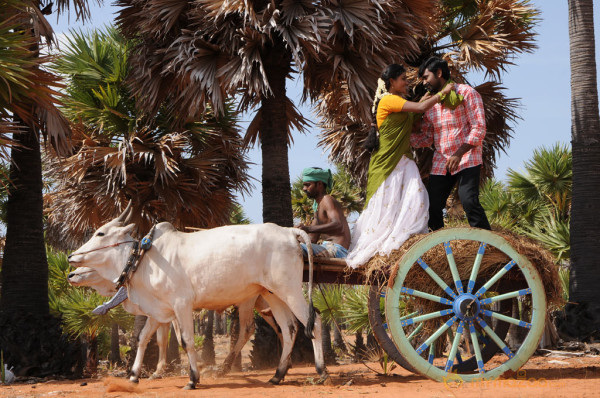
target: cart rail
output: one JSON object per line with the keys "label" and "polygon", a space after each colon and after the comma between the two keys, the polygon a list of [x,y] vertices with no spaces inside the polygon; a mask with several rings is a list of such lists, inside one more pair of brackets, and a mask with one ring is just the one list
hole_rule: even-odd
{"label": "cart rail", "polygon": [[[365,279],[363,274],[360,270],[347,267],[345,259],[321,257],[313,257],[314,272],[313,273],[313,281],[316,283],[326,283],[347,284],[360,285],[365,284]],[[308,264],[305,260],[304,266],[303,281],[308,282]]]}

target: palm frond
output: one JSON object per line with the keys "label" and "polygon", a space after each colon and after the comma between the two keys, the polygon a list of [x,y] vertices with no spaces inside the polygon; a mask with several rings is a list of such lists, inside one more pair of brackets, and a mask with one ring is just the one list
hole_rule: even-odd
{"label": "palm frond", "polygon": [[313,296],[313,302],[316,308],[319,312],[323,321],[323,322],[331,324],[334,320],[340,320],[343,316],[344,297],[346,292],[348,289],[346,286],[337,284],[327,284],[319,286],[321,287],[316,290]]}
{"label": "palm frond", "polygon": [[[0,15],[0,84],[3,88],[0,92],[0,119],[2,120],[1,139],[5,144],[10,144],[9,137],[4,135],[4,131],[17,132],[13,129],[14,125],[9,123],[8,119],[15,115],[22,120],[24,124],[48,137],[50,141],[58,152],[64,154],[70,153],[70,143],[68,139],[70,132],[68,123],[57,108],[61,94],[58,90],[63,87],[58,77],[44,69],[43,65],[52,58],[39,56],[38,47],[38,39],[35,32],[36,13],[34,9],[38,11],[37,6],[31,3],[12,0],[5,0]],[[31,12],[35,13],[33,20]]]}
{"label": "palm frond", "polygon": [[368,333],[370,330],[370,323],[368,317],[368,310],[367,306],[368,298],[368,294],[369,286],[353,286],[352,288],[345,291],[346,295],[342,309],[345,324],[348,325],[348,331],[352,332],[356,332],[360,330],[366,331]]}
{"label": "palm frond", "polygon": [[94,292],[88,288],[72,288],[58,300],[59,309],[62,314],[63,326],[66,332],[76,337],[79,337],[84,335],[93,338],[97,336],[102,329],[109,329],[113,323],[117,323],[123,327],[133,327],[133,316],[127,312],[120,306],[111,310],[105,315],[97,315],[90,312],[104,301],[103,297]]}
{"label": "palm frond", "polygon": [[205,112],[200,117],[181,124],[163,107],[152,117],[139,111],[126,83],[128,74],[127,59],[131,45],[111,27],[104,31],[84,33],[75,32],[66,48],[66,56],[54,64],[54,68],[67,77],[69,98],[65,103],[65,112],[73,122],[73,141],[78,153],[65,159],[61,159],[47,155],[48,173],[56,176],[56,188],[46,196],[46,212],[48,216],[48,234],[53,243],[66,247],[77,246],[89,231],[97,228],[108,219],[118,214],[130,197],[134,200],[134,221],[138,226],[140,233],[146,232],[155,221],[169,221],[179,228],[190,226],[207,228],[227,224],[234,204],[236,191],[243,193],[249,188],[246,157],[242,144],[233,103],[227,100],[222,116],[216,117],[209,106],[204,106]]}

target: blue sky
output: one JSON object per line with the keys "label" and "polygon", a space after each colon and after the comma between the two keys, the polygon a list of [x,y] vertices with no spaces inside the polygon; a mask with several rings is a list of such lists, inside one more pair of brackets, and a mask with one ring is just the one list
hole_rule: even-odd
{"label": "blue sky", "polygon": [[[513,61],[516,65],[509,67],[502,77],[502,85],[507,88],[506,94],[508,98],[521,98],[521,107],[518,113],[522,118],[514,128],[514,134],[506,153],[498,156],[495,174],[498,179],[504,179],[508,168],[522,170],[524,162],[530,158],[533,150],[542,146],[550,146],[557,142],[569,143],[571,123],[570,104],[570,79],[567,1],[539,0],[532,3],[541,11],[542,22],[536,28],[538,49],[534,53],[519,56]],[[307,135],[296,133],[294,137],[294,143],[289,151],[290,174],[292,181],[299,175],[304,167],[313,166],[331,167],[322,148],[317,148],[319,130],[313,127]],[[250,149],[249,155],[250,161],[254,163],[249,171],[256,180],[251,194],[239,199],[251,221],[255,223],[262,223],[262,198],[260,182],[261,170],[260,148]],[[98,27],[111,22],[117,9],[106,1],[104,6],[92,5],[92,21],[84,27]],[[78,28],[82,26],[71,14],[71,21],[64,15],[58,22],[52,21],[57,33],[64,33],[71,28]],[[291,81],[288,85],[289,96],[296,101],[300,100],[301,84]],[[317,121],[309,106],[299,106],[302,113],[313,121]],[[596,6],[594,13],[596,31],[600,31],[600,10]],[[483,77],[474,75],[470,79],[473,86],[484,82]],[[250,122],[250,115],[242,115],[243,128]],[[598,55],[600,38],[596,32],[596,54]]]}

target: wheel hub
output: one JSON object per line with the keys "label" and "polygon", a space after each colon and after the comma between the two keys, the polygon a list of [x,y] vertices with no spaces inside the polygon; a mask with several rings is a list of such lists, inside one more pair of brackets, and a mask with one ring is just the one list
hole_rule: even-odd
{"label": "wheel hub", "polygon": [[476,318],[479,313],[480,309],[480,305],[479,301],[476,296],[468,293],[463,293],[454,301],[453,306],[454,313],[462,320],[472,320]]}

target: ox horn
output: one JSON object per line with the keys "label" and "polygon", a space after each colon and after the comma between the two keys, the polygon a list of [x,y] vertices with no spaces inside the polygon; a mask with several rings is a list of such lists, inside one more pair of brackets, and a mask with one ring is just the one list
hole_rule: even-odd
{"label": "ox horn", "polygon": [[121,214],[116,220],[120,223],[122,224],[127,223],[128,219],[131,217],[132,201],[131,199],[130,199],[128,204],[124,211]]}

